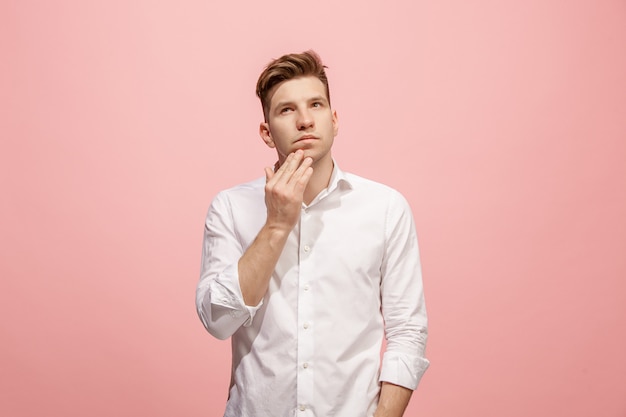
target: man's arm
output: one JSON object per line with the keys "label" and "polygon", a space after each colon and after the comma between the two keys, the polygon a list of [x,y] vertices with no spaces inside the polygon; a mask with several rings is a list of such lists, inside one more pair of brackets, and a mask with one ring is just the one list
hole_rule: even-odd
{"label": "man's arm", "polygon": [[408,202],[398,193],[390,195],[385,228],[385,252],[381,266],[381,305],[384,318],[387,346],[383,356],[380,379],[383,384],[379,400],[381,413],[388,412],[390,416],[401,416],[410,398],[411,390],[416,389],[422,376],[430,363],[424,356],[427,333],[427,319],[424,301],[418,245],[414,222]]}
{"label": "man's arm", "polygon": [[235,226],[228,200],[218,194],[210,207],[206,222],[202,259],[201,276],[196,295],[196,301],[198,314],[206,329],[214,336],[220,339],[228,338],[243,325],[250,325],[256,311],[261,305],[261,301],[266,292],[271,275],[284,246],[287,237],[299,217],[303,194],[302,189],[306,187],[312,171],[310,158],[304,159],[301,151],[288,157],[280,168],[274,173],[271,169],[267,168],[266,198],[267,212],[266,222],[252,244],[243,252],[234,232]]}
{"label": "man's arm", "polygon": [[265,188],[265,201],[267,208],[267,218],[266,222],[253,242],[240,259],[238,265],[239,283],[245,304],[249,306],[256,306],[263,298],[268,289],[269,281],[287,240],[289,234],[299,219],[305,190],[313,171],[311,167],[312,159],[307,157],[303,159],[303,152],[299,150],[289,155],[279,169],[274,173],[271,168],[265,168],[267,182]]}
{"label": "man's arm", "polygon": [[403,414],[410,400],[413,391],[407,388],[386,382],[383,381],[378,406],[373,417],[401,417]]}

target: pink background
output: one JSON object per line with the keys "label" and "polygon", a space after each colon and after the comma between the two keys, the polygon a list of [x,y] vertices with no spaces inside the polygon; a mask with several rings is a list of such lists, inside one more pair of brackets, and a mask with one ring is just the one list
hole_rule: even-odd
{"label": "pink background", "polygon": [[0,277],[0,416],[221,416],[229,382],[229,343],[212,339],[201,326],[194,305],[204,214],[218,190],[261,175],[275,157],[256,134],[262,113],[253,92],[257,76],[269,59],[287,52],[315,48],[329,66],[332,98],[342,123],[334,155],[343,168],[390,185],[403,192],[412,205],[419,231],[431,328],[427,352],[432,364],[410,405],[407,416],[517,416],[624,417],[626,413],[626,5],[623,0],[553,1],[320,1],[316,2],[104,1],[1,1],[0,6],[0,186]]}

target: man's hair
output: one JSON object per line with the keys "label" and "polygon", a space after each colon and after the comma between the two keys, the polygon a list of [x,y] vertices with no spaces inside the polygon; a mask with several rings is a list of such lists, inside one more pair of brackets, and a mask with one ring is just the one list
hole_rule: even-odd
{"label": "man's hair", "polygon": [[312,50],[309,50],[299,54],[288,54],[271,61],[264,70],[259,77],[256,88],[256,94],[259,98],[262,104],[265,121],[268,121],[271,93],[272,89],[282,82],[296,78],[306,76],[315,76],[325,85],[327,99],[330,105],[330,98],[328,82],[325,70],[326,66],[323,65],[318,54]]}

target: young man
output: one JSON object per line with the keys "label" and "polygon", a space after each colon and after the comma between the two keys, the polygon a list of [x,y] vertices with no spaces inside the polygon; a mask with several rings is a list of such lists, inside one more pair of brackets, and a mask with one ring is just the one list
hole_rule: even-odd
{"label": "young man", "polygon": [[[232,338],[232,377],[225,417],[284,417],[291,416],[344,417],[401,416],[428,363],[424,356],[427,325],[415,228],[409,206],[399,193],[388,187],[342,171],[330,154],[338,128],[338,116],[331,106],[325,68],[313,50],[298,54],[286,55],[271,62],[258,79],[257,90],[265,116],[259,132],[266,145],[277,150],[278,160],[273,168],[265,168],[265,177],[219,193],[212,203],[206,218],[200,282],[197,291],[197,310],[204,325],[211,334],[220,339]],[[388,340],[381,367],[380,352],[384,336]]]}

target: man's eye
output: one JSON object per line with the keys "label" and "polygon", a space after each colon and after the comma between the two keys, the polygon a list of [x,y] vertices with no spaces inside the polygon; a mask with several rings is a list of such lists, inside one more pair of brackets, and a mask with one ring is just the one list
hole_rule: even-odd
{"label": "man's eye", "polygon": [[315,102],[311,105],[314,107],[321,107],[322,105],[322,103],[320,102]]}
{"label": "man's eye", "polygon": [[292,108],[284,108],[280,110],[281,115],[282,113],[286,113],[292,110],[290,109]]}

